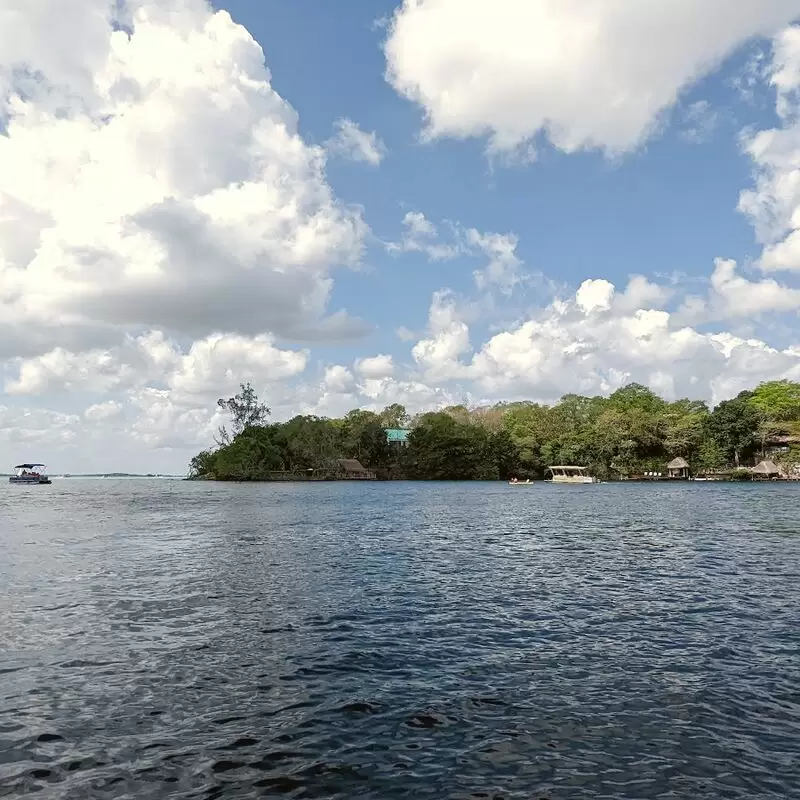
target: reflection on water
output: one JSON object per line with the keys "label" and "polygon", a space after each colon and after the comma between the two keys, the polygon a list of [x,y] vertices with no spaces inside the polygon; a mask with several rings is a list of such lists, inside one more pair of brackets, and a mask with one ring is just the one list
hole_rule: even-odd
{"label": "reflection on water", "polygon": [[536,486],[522,492],[500,484],[345,484],[241,486],[158,481],[63,481],[48,487],[1,487],[0,499],[0,797],[32,793],[41,798],[247,798],[251,797],[384,798],[786,798],[800,792],[797,739],[800,728],[800,485],[664,485]]}

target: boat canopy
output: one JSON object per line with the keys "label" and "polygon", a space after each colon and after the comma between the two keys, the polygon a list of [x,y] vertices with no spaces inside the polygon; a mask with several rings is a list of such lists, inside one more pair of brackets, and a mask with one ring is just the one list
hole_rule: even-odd
{"label": "boat canopy", "polygon": [[26,463],[28,464],[23,464],[15,466],[14,469],[33,469],[37,467],[43,467],[47,465],[40,463]]}
{"label": "boat canopy", "polygon": [[578,471],[584,471],[588,468],[581,466],[569,466],[558,465],[554,466],[548,467],[549,470]]}

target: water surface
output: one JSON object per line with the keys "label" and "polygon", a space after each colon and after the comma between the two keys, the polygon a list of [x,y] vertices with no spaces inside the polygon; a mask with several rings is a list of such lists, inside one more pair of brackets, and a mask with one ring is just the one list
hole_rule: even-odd
{"label": "water surface", "polygon": [[587,798],[783,798],[800,796],[800,485],[629,485],[509,487],[503,484],[417,484],[223,485],[169,481],[56,480],[51,487],[0,487],[0,795],[51,798],[482,798],[572,800]]}

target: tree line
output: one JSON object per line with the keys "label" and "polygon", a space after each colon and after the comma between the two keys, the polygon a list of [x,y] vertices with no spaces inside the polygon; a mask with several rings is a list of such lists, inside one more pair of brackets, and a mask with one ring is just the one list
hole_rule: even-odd
{"label": "tree line", "polygon": [[[379,412],[355,409],[339,419],[302,415],[281,423],[270,422],[270,408],[261,403],[250,383],[242,384],[239,394],[217,402],[230,416],[230,427],[220,427],[215,446],[198,454],[190,463],[190,476],[229,480],[266,480],[276,473],[299,473],[328,469],[340,459],[355,459],[382,478],[419,480],[541,478],[549,464],[583,465],[601,479],[665,471],[667,461],[679,456],[687,460],[696,475],[743,468],[768,454],[776,460],[800,462],[794,441],[800,442],[800,383],[784,380],[767,382],[710,408],[704,401],[684,399],[669,403],[645,386],[631,383],[607,397],[567,394],[555,405],[518,401],[474,408],[459,405],[410,417],[402,405],[394,404]],[[409,429],[406,446],[389,443],[386,429]]]}

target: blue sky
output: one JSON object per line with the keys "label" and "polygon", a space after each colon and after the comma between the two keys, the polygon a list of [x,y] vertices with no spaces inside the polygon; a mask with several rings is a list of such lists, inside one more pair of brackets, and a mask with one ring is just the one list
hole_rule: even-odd
{"label": "blue sky", "polygon": [[[230,0],[218,4],[249,30],[263,48],[276,90],[298,110],[300,130],[309,141],[323,144],[331,135],[334,121],[345,116],[381,136],[389,153],[378,169],[331,159],[328,177],[341,199],[362,205],[374,235],[387,241],[400,238],[402,216],[409,210],[421,211],[431,221],[449,220],[483,230],[518,234],[518,253],[528,267],[575,288],[585,279],[601,276],[619,285],[631,274],[707,276],[715,257],[721,256],[745,263],[759,254],[752,225],[736,208],[740,192],[751,182],[752,162],[742,151],[738,134],[747,127],[768,128],[777,122],[768,87],[762,85],[747,102],[733,84],[753,55],[768,46],[763,40],[741,47],[718,72],[685,89],[678,105],[669,111],[662,132],[634,152],[613,160],[598,152],[564,154],[542,139],[540,157],[530,165],[509,167],[485,157],[485,140],[420,142],[422,110],[398,95],[384,79],[386,25],[397,3],[357,0],[342,5],[303,0],[259,2]],[[422,254],[396,259],[376,242],[367,251],[364,273],[338,273],[332,307],[344,307],[379,326],[370,339],[378,350],[401,353],[406,349],[393,333],[397,327],[424,328],[431,292],[444,286],[469,294],[475,265],[471,258],[431,265]],[[721,119],[700,142],[687,139],[689,107],[704,100]],[[537,282],[528,301],[539,301],[548,288]],[[348,356],[364,348],[361,342],[331,354]]]}
{"label": "blue sky", "polygon": [[251,380],[281,419],[299,413],[330,415],[402,402],[415,412],[456,402],[489,403],[523,398],[552,403],[564,392],[607,393],[630,381],[646,383],[669,399],[690,395],[715,403],[767,378],[800,378],[797,314],[800,307],[799,109],[800,0],[707,0],[706,4],[519,0],[214,0],[77,0],[48,8],[29,7],[0,21],[0,91],[5,126],[0,144],[0,459],[69,462],[69,469],[181,469],[190,455],[209,443],[220,420],[214,400]]}

